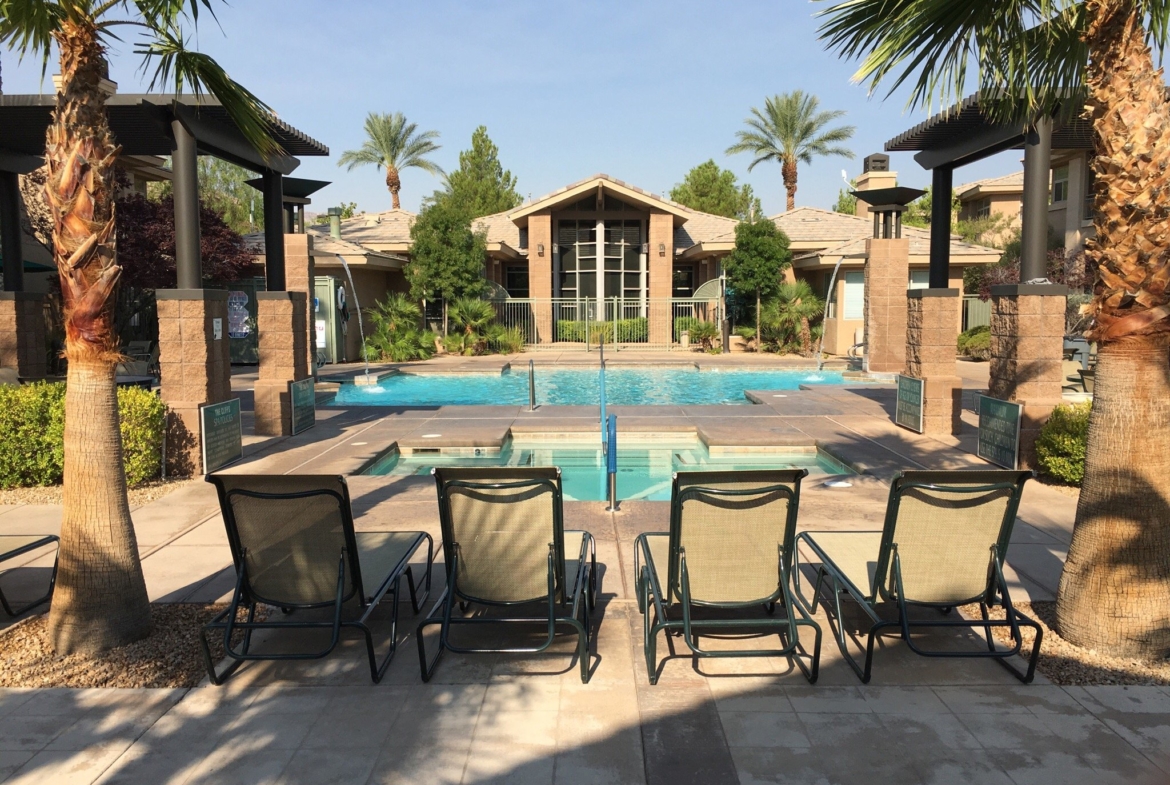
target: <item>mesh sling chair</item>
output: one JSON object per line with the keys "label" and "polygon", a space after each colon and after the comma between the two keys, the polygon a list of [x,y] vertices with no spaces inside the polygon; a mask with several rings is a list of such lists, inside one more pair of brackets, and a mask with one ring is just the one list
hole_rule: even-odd
{"label": "mesh sling chair", "polygon": [[[680,632],[689,649],[696,657],[792,656],[811,684],[818,678],[821,629],[804,608],[792,601],[789,581],[801,481],[807,470],[714,471],[681,472],[674,474],[669,532],[640,534],[635,543],[635,570],[639,608],[644,616],[644,647],[650,683],[657,684],[656,639],[660,631]],[[736,628],[776,632],[784,646],[769,650],[706,650],[699,646],[699,632],[730,632]],[[699,608],[718,617],[720,611],[760,608],[767,614],[758,617],[694,619],[692,610]],[[800,644],[799,627],[813,629],[815,641],[810,667],[798,655],[807,655]],[[774,615],[777,603],[785,610],[782,618]]]}
{"label": "mesh sling chair", "polygon": [[[400,581],[405,574],[414,612],[418,613],[430,590],[434,540],[424,532],[355,532],[346,479],[336,475],[272,475],[214,474],[206,477],[217,489],[237,577],[230,607],[206,624],[202,638],[203,655],[211,682],[219,685],[245,660],[319,659],[328,655],[337,645],[342,627],[358,628],[363,633],[373,682],[379,682],[396,650]],[[328,629],[332,632],[328,646],[313,652],[257,654],[249,651],[254,630]],[[385,598],[392,602],[389,652],[378,662],[368,621],[373,611]],[[296,610],[332,609],[331,620],[254,620],[257,603],[278,607],[287,615]],[[233,662],[217,674],[209,649],[207,633],[222,630],[225,652]],[[425,584],[421,598],[409,561],[425,541],[427,552]],[[232,635],[237,631],[244,633],[238,649],[232,645]],[[361,614],[356,618],[346,603],[355,600]],[[237,620],[240,607],[247,609],[246,622]]]}
{"label": "mesh sling chair", "polygon": [[[1040,626],[1013,607],[1002,569],[1024,484],[1033,474],[1027,471],[909,471],[896,476],[891,487],[883,531],[852,532],[802,532],[796,539],[821,560],[811,602],[801,594],[798,550],[793,575],[797,599],[814,613],[824,585],[831,589],[824,602],[833,601],[836,618],[836,639],[843,656],[864,684],[870,680],[875,638],[887,628],[897,628],[901,637],[916,654],[935,657],[993,657],[1025,684],[1032,681],[1043,635]],[[913,628],[976,627],[983,630],[987,651],[943,651],[923,649],[910,638]],[[848,594],[870,620],[864,667],[848,653],[841,602],[842,593]],[[948,615],[955,606],[978,602],[983,620],[948,619],[910,620],[910,606],[936,608]],[[1009,663],[1022,649],[1021,625],[1034,629],[1036,637],[1026,672]],[[996,626],[1009,629],[1013,646],[997,650],[991,632]],[[898,620],[884,620],[878,613],[879,603],[895,602]],[[988,608],[1002,604],[1007,618],[1001,621],[989,619]]]}
{"label": "mesh sling chair", "polygon": [[[582,683],[589,680],[590,617],[596,603],[596,555],[594,539],[587,531],[564,531],[560,472],[558,468],[498,467],[494,468],[437,468],[432,471],[436,479],[447,583],[445,589],[417,630],[422,679],[429,682],[445,649],[459,653],[539,653],[552,645],[557,626],[570,626],[577,636]],[[547,640],[532,648],[473,648],[453,644],[449,638],[452,626],[493,624],[526,625],[547,622]],[[464,612],[473,604],[508,609],[539,602],[546,603],[547,616],[493,617],[464,617],[453,612],[456,602]],[[429,662],[425,653],[424,629],[439,624],[439,650]]]}
{"label": "mesh sling chair", "polygon": [[9,617],[18,616],[35,607],[50,600],[54,591],[58,565],[57,555],[59,551],[59,537],[55,535],[0,535],[0,565],[19,556],[30,553],[46,546],[57,545],[46,594],[19,606],[14,606],[0,588],[0,606]]}

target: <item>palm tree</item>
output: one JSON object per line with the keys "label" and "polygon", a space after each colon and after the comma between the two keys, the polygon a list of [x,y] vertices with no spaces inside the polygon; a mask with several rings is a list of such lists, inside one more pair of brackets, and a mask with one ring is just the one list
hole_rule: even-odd
{"label": "palm tree", "polygon": [[338,166],[345,165],[349,171],[360,165],[373,165],[386,170],[385,183],[391,194],[393,210],[400,209],[401,170],[412,167],[421,169],[433,175],[441,176],[445,173],[439,166],[425,157],[441,148],[435,141],[439,136],[439,132],[431,130],[418,133],[416,123],[408,123],[404,115],[397,112],[392,114],[371,113],[367,116],[364,126],[367,137],[360,149],[344,151],[338,159]]}
{"label": "palm tree", "polygon": [[981,102],[993,119],[1029,122],[1066,106],[1085,107],[1094,132],[1095,239],[1086,245],[1096,276],[1088,335],[1099,347],[1095,394],[1089,425],[1085,470],[1071,545],[1058,590],[1057,623],[1062,637],[1088,648],[1153,659],[1170,655],[1170,629],[1165,606],[1170,589],[1170,379],[1167,357],[1170,346],[1170,220],[1170,109],[1162,70],[1157,67],[1149,44],[1164,52],[1170,32],[1170,6],[1160,0],[845,0],[824,11],[823,37],[841,53],[864,58],[856,77],[874,87],[891,75],[894,88],[908,81],[912,86],[911,104],[948,103],[964,93],[964,75],[977,51]]}
{"label": "palm tree", "polygon": [[823,302],[817,297],[810,284],[805,279],[799,279],[794,282],[784,282],[780,284],[775,298],[765,306],[763,319],[772,327],[777,328],[786,342],[789,336],[796,335],[802,355],[809,356],[812,351],[812,333],[810,321],[823,313]]}
{"label": "palm tree", "polygon": [[746,119],[747,130],[740,130],[736,134],[738,141],[726,150],[726,154],[750,153],[755,156],[748,168],[750,172],[759,162],[778,161],[781,165],[782,176],[787,195],[786,210],[794,210],[798,174],[797,163],[810,164],[815,156],[840,156],[852,159],[854,155],[849,149],[836,145],[851,138],[855,130],[854,126],[842,126],[827,130],[825,126],[845,115],[844,111],[819,111],[819,100],[816,96],[798,90],[766,98],[764,110],[752,107],[752,116]]}
{"label": "palm tree", "polygon": [[52,243],[61,285],[65,326],[65,356],[68,360],[64,444],[64,485],[59,570],[48,623],[52,644],[58,655],[101,650],[143,638],[151,632],[151,615],[128,505],[115,385],[115,364],[121,355],[112,316],[121,269],[117,264],[114,241],[115,164],[120,153],[109,127],[101,81],[108,73],[106,44],[126,24],[143,32],[137,52],[154,65],[152,84],[169,84],[177,93],[186,88],[216,96],[252,144],[265,155],[280,151],[268,134],[267,107],[205,55],[186,49],[181,22],[196,23],[200,7],[210,8],[206,0],[64,0],[58,1],[0,0],[0,43],[22,54],[40,58],[47,69],[52,47],[57,46],[62,80],[46,141],[47,182],[44,193],[52,218]]}

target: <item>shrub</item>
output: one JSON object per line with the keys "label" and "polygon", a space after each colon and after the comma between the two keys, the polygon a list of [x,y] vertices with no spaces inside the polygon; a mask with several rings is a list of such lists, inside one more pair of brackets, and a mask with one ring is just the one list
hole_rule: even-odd
{"label": "shrub", "polygon": [[1088,426],[1091,402],[1086,402],[1074,404],[1062,404],[1055,407],[1040,433],[1035,446],[1039,465],[1045,473],[1062,482],[1073,485],[1080,485],[1083,480]]}
{"label": "shrub", "polygon": [[691,327],[689,335],[691,343],[697,345],[707,351],[711,351],[715,346],[719,335],[719,331],[716,325],[710,322],[700,322]]}
{"label": "shrub", "polygon": [[429,359],[435,353],[435,335],[429,331],[419,331],[416,326],[422,316],[418,306],[401,293],[390,293],[385,300],[376,303],[368,312],[371,330],[366,339],[366,353],[370,360],[388,360],[392,362],[405,362]]}
{"label": "shrub", "polygon": [[[20,386],[0,387],[0,488],[53,485],[61,482],[63,473],[64,402],[65,384],[44,382]],[[118,401],[126,476],[129,485],[136,485],[159,476],[161,468],[161,451],[165,420],[165,405],[155,393],[138,388],[118,388]]]}
{"label": "shrub", "polygon": [[960,355],[980,360],[990,360],[990,328],[986,325],[981,325],[970,329],[960,334],[957,340],[957,349]]}
{"label": "shrub", "polygon": [[[703,320],[692,316],[680,316],[675,318],[674,323],[674,342],[677,343],[681,341],[681,333],[685,331],[692,332],[696,325],[701,324]],[[695,340],[692,335],[691,340]]]}
{"label": "shrub", "polygon": [[524,337],[520,327],[505,327],[501,325],[491,325],[487,331],[488,346],[492,351],[504,354],[522,353],[524,345]]}
{"label": "shrub", "polygon": [[590,343],[594,344],[614,342],[615,326],[618,342],[627,343],[645,343],[648,337],[648,321],[644,316],[615,321],[591,322],[575,320],[557,320],[557,340],[569,342],[585,342],[587,324]]}

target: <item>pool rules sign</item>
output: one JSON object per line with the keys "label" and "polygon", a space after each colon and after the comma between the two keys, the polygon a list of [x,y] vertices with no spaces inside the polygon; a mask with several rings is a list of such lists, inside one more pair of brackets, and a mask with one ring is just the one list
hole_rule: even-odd
{"label": "pool rules sign", "polygon": [[919,433],[924,433],[923,413],[924,387],[924,380],[908,376],[898,375],[895,420],[896,424]]}
{"label": "pool rules sign", "polygon": [[981,395],[979,399],[979,421],[977,451],[978,456],[1001,467],[1014,470],[1018,467],[1020,429],[1022,405]]}

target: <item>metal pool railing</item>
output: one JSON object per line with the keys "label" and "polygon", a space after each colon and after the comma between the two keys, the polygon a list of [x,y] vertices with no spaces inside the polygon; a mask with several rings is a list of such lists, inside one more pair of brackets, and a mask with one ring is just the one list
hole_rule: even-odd
{"label": "metal pool railing", "polygon": [[606,424],[607,438],[607,446],[605,454],[607,477],[607,493],[609,505],[606,509],[611,512],[617,511],[618,507],[616,478],[618,461],[617,434],[617,415],[610,415]]}

